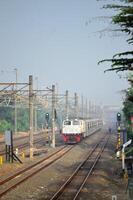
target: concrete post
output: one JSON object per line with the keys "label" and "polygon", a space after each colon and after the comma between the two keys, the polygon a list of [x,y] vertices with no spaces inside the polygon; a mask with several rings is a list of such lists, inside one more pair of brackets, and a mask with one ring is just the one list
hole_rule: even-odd
{"label": "concrete post", "polygon": [[55,148],[55,85],[52,85],[52,147]]}
{"label": "concrete post", "polygon": [[33,77],[31,74],[29,77],[29,132],[30,130],[29,135],[30,143],[29,141],[30,145],[30,159],[34,158],[33,157]]}
{"label": "concrete post", "polygon": [[[17,122],[17,94],[16,92],[14,96],[15,100],[15,134],[17,134],[17,125],[18,127]],[[15,89],[17,92],[17,88],[18,76],[18,72],[17,68],[14,69],[16,73],[16,85]]]}

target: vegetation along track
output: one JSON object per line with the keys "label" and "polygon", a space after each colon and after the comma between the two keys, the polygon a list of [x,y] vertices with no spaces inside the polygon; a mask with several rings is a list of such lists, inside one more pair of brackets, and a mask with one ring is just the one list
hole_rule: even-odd
{"label": "vegetation along track", "polygon": [[94,146],[94,147],[87,155],[84,161],[81,163],[79,165],[73,173],[59,189],[53,196],[50,200],[54,200],[58,199],[62,200],[67,199],[76,200],[79,195],[87,180],[92,173],[97,163],[101,156],[101,155],[105,148],[109,139],[109,138],[108,134],[107,136]]}
{"label": "vegetation along track", "polygon": [[37,162],[32,165],[28,166],[28,167],[21,170],[10,176],[5,179],[0,179],[0,197],[1,197],[14,188],[26,180],[31,177],[45,168],[49,166],[57,160],[61,158],[63,156],[69,151],[73,148],[75,147],[73,146],[64,146],[58,150],[47,157]]}

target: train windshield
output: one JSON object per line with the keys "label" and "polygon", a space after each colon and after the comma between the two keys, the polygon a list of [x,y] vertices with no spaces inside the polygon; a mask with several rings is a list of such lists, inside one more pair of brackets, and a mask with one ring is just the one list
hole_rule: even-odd
{"label": "train windshield", "polygon": [[64,121],[64,125],[71,125],[71,121]]}
{"label": "train windshield", "polygon": [[79,125],[79,121],[73,121],[73,125]]}

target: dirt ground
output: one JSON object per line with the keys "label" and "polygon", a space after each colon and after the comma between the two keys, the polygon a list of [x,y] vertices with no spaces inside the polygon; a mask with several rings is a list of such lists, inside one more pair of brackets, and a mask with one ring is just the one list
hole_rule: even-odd
{"label": "dirt ground", "polygon": [[[53,165],[42,171],[41,171],[33,177],[26,181],[10,192],[6,195],[1,198],[3,200],[41,200],[45,199],[48,200],[52,195],[59,187],[59,186],[63,184],[66,178],[70,176],[73,170],[83,159],[83,158],[88,151],[88,147],[95,144],[95,143],[98,138],[102,138],[104,132],[98,132],[80,143],[70,152],[59,160],[54,163]],[[127,180],[124,180],[120,175],[121,166],[121,162],[115,158],[114,150],[116,139],[115,135],[112,135],[110,140],[102,156],[100,161],[91,177],[87,182],[84,188],[83,188],[81,196],[78,196],[80,200],[111,200],[113,195],[116,197],[115,200],[126,200],[128,199],[126,191]],[[4,171],[4,177],[6,172],[12,173],[12,171],[22,167],[20,164],[12,164],[10,165],[6,165],[6,168],[2,167],[1,166],[0,170],[1,177]],[[30,164],[26,160],[25,165]]]}
{"label": "dirt ground", "polygon": [[123,178],[121,174],[121,161],[120,161],[116,159],[114,151],[116,139],[115,135],[112,135],[105,150],[104,151],[100,160],[97,165],[95,170],[88,181],[87,182],[83,190],[81,195],[79,197],[80,200],[86,199],[95,200],[107,200],[111,199],[116,200],[127,200],[128,198],[128,196],[126,191],[127,181],[129,180]]}

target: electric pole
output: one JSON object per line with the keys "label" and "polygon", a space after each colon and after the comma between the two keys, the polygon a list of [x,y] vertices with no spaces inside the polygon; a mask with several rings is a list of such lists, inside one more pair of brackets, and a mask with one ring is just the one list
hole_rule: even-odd
{"label": "electric pole", "polygon": [[33,157],[33,77],[31,74],[29,77],[29,125],[30,131],[29,129],[30,133],[29,131],[30,146],[30,159],[34,158]]}
{"label": "electric pole", "polygon": [[52,85],[52,147],[55,148],[55,111],[56,113],[55,106],[55,85]]}
{"label": "electric pole", "polygon": [[[14,119],[15,123],[14,121],[15,129],[15,134],[17,134],[17,94],[16,92],[14,96],[15,100],[14,102],[15,110],[15,121]],[[17,88],[18,76],[18,72],[17,68],[13,69],[15,70],[16,80],[16,84],[15,89],[17,92]]]}

